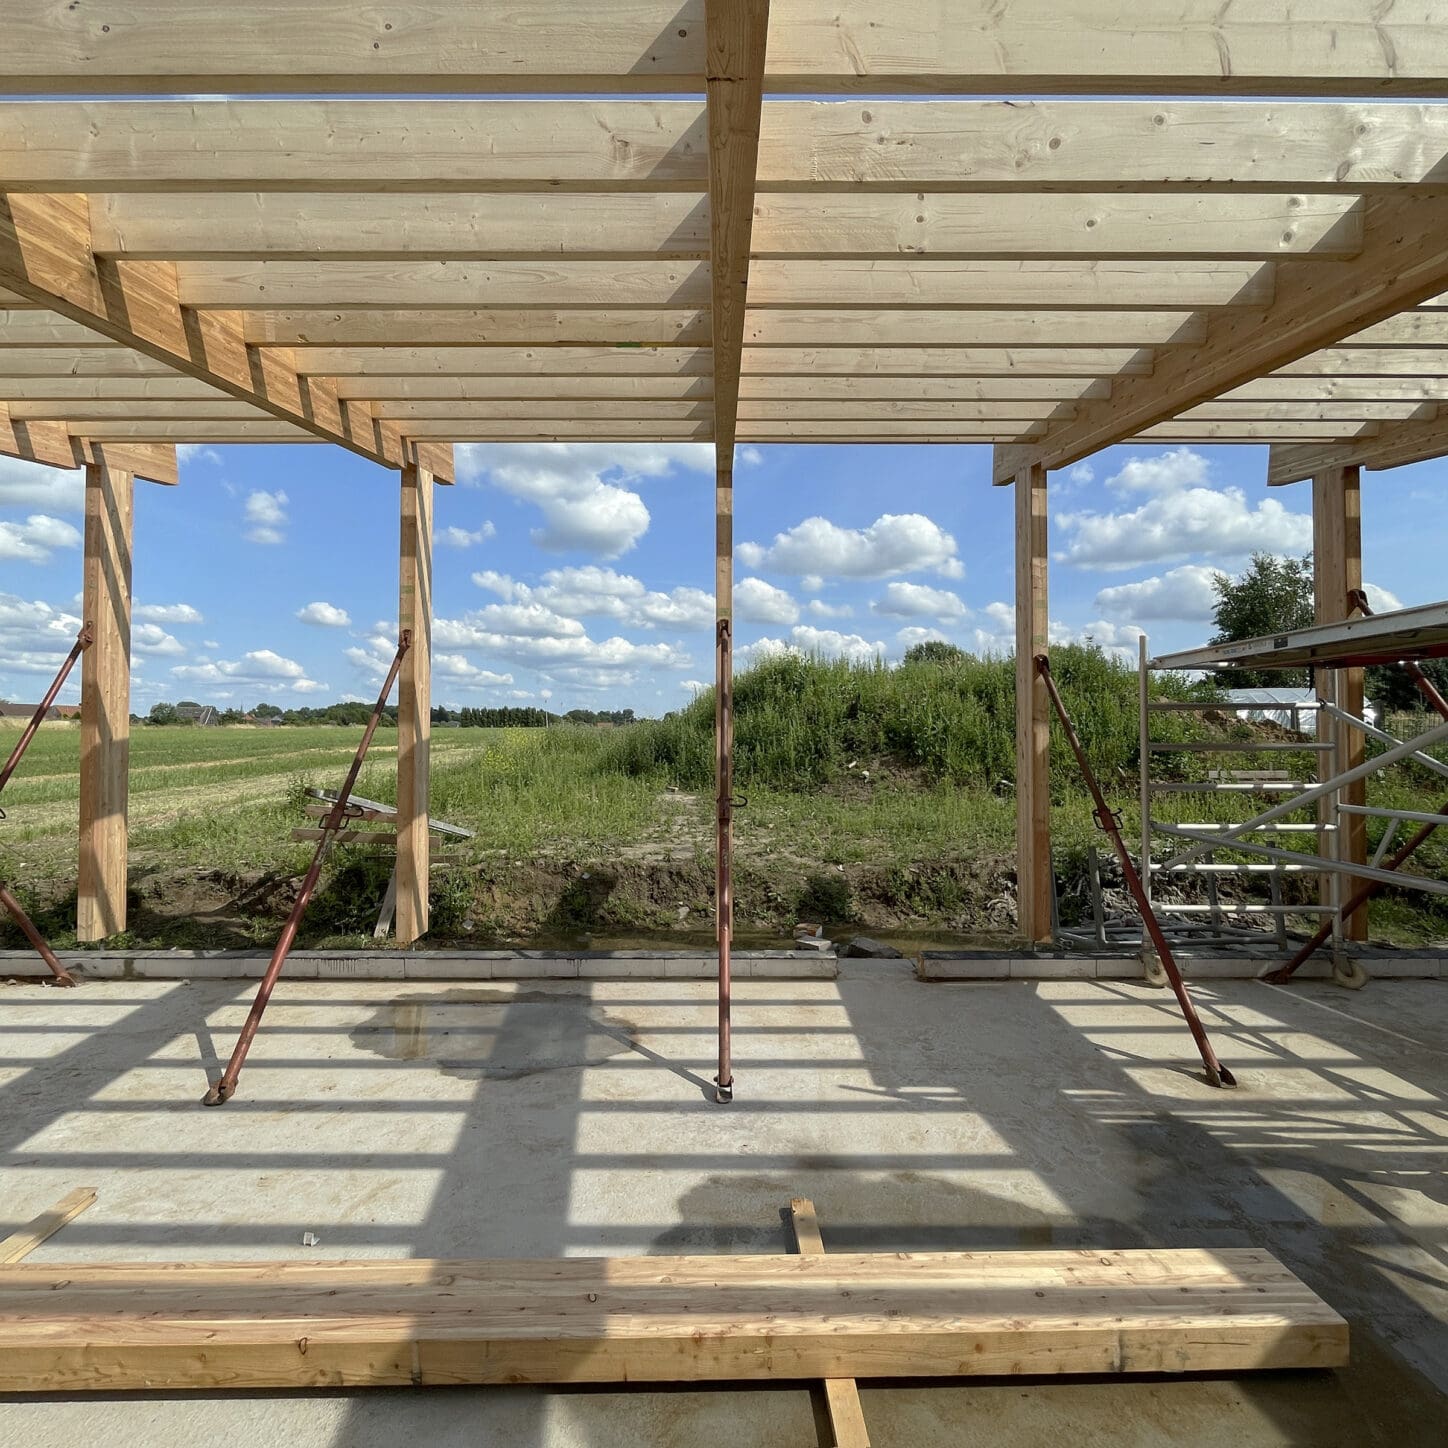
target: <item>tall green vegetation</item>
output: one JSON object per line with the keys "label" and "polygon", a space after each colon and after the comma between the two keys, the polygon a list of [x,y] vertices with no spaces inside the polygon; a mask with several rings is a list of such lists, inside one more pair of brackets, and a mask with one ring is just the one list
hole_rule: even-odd
{"label": "tall green vegetation", "polygon": [[[804,791],[835,778],[855,760],[863,766],[879,758],[918,769],[928,781],[995,789],[1015,779],[1015,674],[1011,658],[978,658],[958,652],[916,656],[892,668],[876,661],[862,663],[783,656],[765,659],[739,677],[735,689],[736,773],[742,787]],[[1135,765],[1138,746],[1137,672],[1094,647],[1066,646],[1052,651],[1053,669],[1095,768],[1108,778]],[[635,775],[662,775],[682,789],[706,789],[714,777],[714,702],[712,690],[667,719],[638,724],[609,738],[607,766]],[[1077,774],[1064,739],[1056,729],[1052,737],[1052,778],[1064,788]],[[1155,681],[1159,691],[1185,696],[1188,686],[1171,679]]]}

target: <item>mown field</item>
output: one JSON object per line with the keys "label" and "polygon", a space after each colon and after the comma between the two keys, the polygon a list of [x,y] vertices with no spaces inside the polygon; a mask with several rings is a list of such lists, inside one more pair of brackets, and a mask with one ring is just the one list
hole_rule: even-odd
{"label": "mown field", "polygon": [[[740,677],[736,697],[739,792],[748,801],[736,816],[739,917],[744,937],[774,942],[802,915],[849,921],[881,933],[1009,936],[1014,923],[1013,667],[1008,659],[881,667],[778,658]],[[707,695],[669,719],[613,729],[567,726],[530,730],[436,729],[432,813],[477,832],[472,842],[445,845],[459,863],[435,873],[434,937],[481,944],[579,942],[645,937],[707,939],[712,907],[712,698]],[[138,944],[252,944],[271,939],[311,848],[291,841],[306,785],[338,785],[361,731],[328,726],[203,729],[135,725],[131,754],[132,942]],[[73,940],[78,730],[73,724],[45,725],[5,794],[0,868],[59,944]],[[1094,650],[1064,649],[1055,656],[1056,673],[1098,770],[1136,835],[1136,676]],[[306,932],[308,941],[354,939],[370,929],[389,865],[356,847],[335,852]],[[1068,915],[1077,901],[1087,846],[1101,840],[1060,731],[1052,738],[1053,822]],[[1401,891],[1374,903],[1374,936],[1410,944],[1448,936],[1448,912]],[[396,732],[379,730],[357,792],[393,802]],[[1436,808],[1433,778],[1419,769],[1374,786],[1374,801]],[[1256,736],[1226,714],[1205,722],[1175,713],[1159,716],[1161,737]],[[1241,804],[1179,796],[1177,818],[1224,818]],[[1232,754],[1233,767],[1303,768],[1305,754]],[[1166,756],[1182,779],[1224,762],[1221,757]],[[1436,846],[1422,853],[1423,868],[1442,873],[1448,854]]]}

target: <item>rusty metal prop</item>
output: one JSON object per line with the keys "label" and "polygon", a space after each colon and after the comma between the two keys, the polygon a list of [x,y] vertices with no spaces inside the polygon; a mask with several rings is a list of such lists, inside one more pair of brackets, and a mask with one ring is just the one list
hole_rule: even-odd
{"label": "rusty metal prop", "polygon": [[718,1070],[715,1079],[715,1101],[724,1105],[733,1100],[731,1041],[732,856],[733,792],[733,702],[732,627],[729,618],[719,619],[716,632],[716,892],[718,963]]}
{"label": "rusty metal prop", "polygon": [[45,716],[53,705],[55,700],[81,654],[93,641],[93,626],[88,622],[83,624],[69,653],[59,669],[47,692],[27,723],[4,766],[0,768],[0,793],[4,789],[17,767]]}
{"label": "rusty metal prop", "polygon": [[271,995],[293,945],[303,917],[319,879],[325,856],[349,811],[349,799],[411,640],[411,630],[401,631],[398,647],[344,782],[321,827],[321,835],[299,893],[282,931],[224,1072],[203,1098],[204,1105],[219,1106],[232,1098],[237,1081]]}
{"label": "rusty metal prop", "polygon": [[1093,800],[1093,817],[1098,828],[1108,834],[1122,868],[1126,884],[1136,903],[1163,970],[1167,976],[1201,1057],[1208,1083],[1214,1087],[1235,1086],[1237,1081],[1230,1070],[1221,1064],[1200,1019],[1121,835],[1119,813],[1110,808],[1087,758],[1057,687],[1046,655],[1036,655],[1035,663]]}
{"label": "rusty metal prop", "polygon": [[[1333,922],[1330,917],[1288,962],[1260,978],[1271,984],[1287,984],[1301,966],[1317,952],[1333,933]],[[1448,721],[1448,701],[1414,660],[1397,661],[1431,705],[1444,719]],[[1399,868],[1430,838],[1438,827],[1436,823],[1426,823],[1382,862],[1381,868],[1392,871]],[[1363,884],[1342,907],[1341,917],[1349,917],[1387,888],[1387,882],[1374,880]],[[1373,613],[1364,591],[1355,589],[1348,592],[1349,607],[1371,617]],[[1448,800],[1444,800],[1438,812],[1448,815]]]}
{"label": "rusty metal prop", "polygon": [[[94,638],[92,625],[86,621],[76,635],[76,639],[45,695],[30,718],[0,772],[0,793],[5,788],[83,651],[90,646]],[[65,969],[18,901],[4,885],[0,883],[0,904],[10,915],[53,974],[58,985],[73,987],[77,982]],[[0,808],[0,819],[4,818],[4,811]]]}

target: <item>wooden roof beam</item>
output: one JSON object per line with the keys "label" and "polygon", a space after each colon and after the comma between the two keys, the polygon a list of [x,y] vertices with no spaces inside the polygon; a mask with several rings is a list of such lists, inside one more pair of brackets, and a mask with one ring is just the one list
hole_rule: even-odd
{"label": "wooden roof beam", "polygon": [[224,7],[177,5],[169,0],[113,0],[103,7],[25,3],[6,15],[6,47],[0,54],[0,89],[12,94],[91,91],[114,94],[342,92],[633,91],[698,89],[703,75],[703,0],[589,0],[586,9],[561,6],[554,0],[512,0],[507,4],[358,8],[353,0],[311,0],[304,5],[278,7],[273,0],[230,0]]}
{"label": "wooden roof beam", "polygon": [[[488,251],[504,244],[510,208],[551,245],[559,234],[557,192],[591,194],[592,221],[613,231],[668,215],[692,231],[707,220],[695,210],[709,183],[705,112],[699,101],[347,100],[314,97],[304,101],[0,101],[0,178],[11,191],[157,194],[158,221],[174,215],[181,203],[163,193],[237,193],[228,205],[234,214],[253,206],[261,219],[278,212],[268,192],[332,193],[340,225],[355,216],[346,195],[418,193],[419,222],[427,229],[427,206],[450,215],[449,194],[511,193],[515,200],[483,206],[472,233]],[[895,101],[873,99],[763,102],[756,190],[772,194],[1112,193],[1190,194],[1303,193],[1350,195],[1405,186],[1448,188],[1448,105],[1233,101]],[[135,204],[120,204],[112,222],[97,208],[98,240],[112,245],[128,224],[149,231]],[[179,54],[169,36],[162,54]]]}
{"label": "wooden roof beam", "polygon": [[1051,429],[1045,438],[1024,448],[997,448],[993,473],[998,483],[1007,483],[1031,464],[1057,469],[1173,418],[1185,410],[1363,330],[1442,291],[1448,279],[1448,197],[1413,194],[1370,197],[1364,202],[1364,250],[1353,260],[1313,265],[1287,260],[1277,263],[1274,302],[1263,308],[1221,310],[1207,316],[1204,339],[1197,346],[1163,351],[1150,377],[1121,380],[1109,400],[1081,406],[1076,420]]}
{"label": "wooden roof beam", "polygon": [[[365,403],[340,403],[325,379],[300,377],[284,350],[249,348],[240,317],[236,313],[196,311],[181,305],[174,267],[165,263],[97,260],[92,250],[88,202],[83,195],[0,194],[0,283],[51,310],[67,321],[149,356],[326,441],[337,443],[387,468],[418,460],[398,433],[373,421]],[[451,461],[440,448],[428,450],[439,477],[452,477]]]}
{"label": "wooden roof beam", "polygon": [[1436,410],[1431,417],[1382,425],[1373,436],[1349,442],[1314,446],[1274,445],[1269,454],[1268,484],[1278,486],[1303,481],[1332,469],[1350,466],[1379,470],[1430,460],[1448,455],[1448,406]]}
{"label": "wooden roof beam", "polygon": [[90,463],[103,463],[114,469],[160,484],[175,485],[180,481],[175,446],[165,443],[100,442],[72,435],[63,422],[45,422],[13,417],[6,403],[0,401],[0,454],[61,469],[75,469]]}
{"label": "wooden roof beam", "polygon": [[[187,308],[254,311],[359,309],[476,310],[483,298],[490,308],[553,311],[569,308],[606,308],[623,314],[635,310],[698,310],[711,304],[711,267],[705,262],[579,260],[571,258],[527,262],[407,261],[403,262],[277,261],[181,262],[175,266],[179,302]],[[907,307],[954,311],[972,308],[1114,308],[1183,310],[1221,306],[1260,306],[1271,300],[1272,263],[1235,260],[954,260],[898,258],[885,259],[798,259],[749,261],[749,308]]]}
{"label": "wooden roof beam", "polygon": [[[115,0],[101,8],[31,2],[6,15],[6,49],[0,53],[0,89],[13,93],[367,92],[696,90],[705,70],[705,0],[594,0],[582,11],[545,0],[510,0],[509,5],[357,7],[351,0],[323,0],[281,9],[266,0],[233,0],[224,7],[177,6],[164,0]],[[1401,3],[1382,13],[1355,0],[1298,0],[1292,7],[1241,7],[1177,0],[1012,0],[895,0],[887,9],[859,0],[825,6],[814,0],[778,0],[768,36],[770,90],[934,91],[1013,94],[1082,93],[1413,96],[1442,93],[1448,81],[1448,38],[1432,0]]]}
{"label": "wooden roof beam", "polygon": [[720,470],[732,468],[745,324],[770,0],[705,0],[706,40],[706,95],[711,243],[712,330],[716,464]]}
{"label": "wooden roof beam", "polygon": [[[93,239],[98,255],[169,261],[400,261],[703,260],[709,256],[708,209],[702,182],[698,193],[615,194],[592,192],[493,195],[309,192],[263,193],[188,193],[102,193],[92,196]],[[751,250],[756,259],[818,258],[1043,260],[1088,257],[1122,260],[1268,260],[1291,254],[1327,258],[1354,255],[1362,242],[1358,196],[1289,192],[1191,194],[1109,191],[1076,194],[1030,191],[978,194],[825,192],[801,189],[756,194]]]}

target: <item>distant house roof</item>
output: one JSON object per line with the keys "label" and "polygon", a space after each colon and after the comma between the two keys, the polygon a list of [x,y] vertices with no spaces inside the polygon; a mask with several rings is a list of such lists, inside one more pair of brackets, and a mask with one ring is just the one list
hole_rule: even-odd
{"label": "distant house roof", "polygon": [[[11,703],[0,701],[0,717],[11,718],[30,718],[37,708],[36,704]],[[62,717],[59,708],[52,706],[43,717],[47,720],[54,720]]]}
{"label": "distant house roof", "polygon": [[179,720],[192,722],[204,726],[215,725],[219,723],[219,712],[214,706],[206,705],[182,705],[177,707],[176,712]]}

